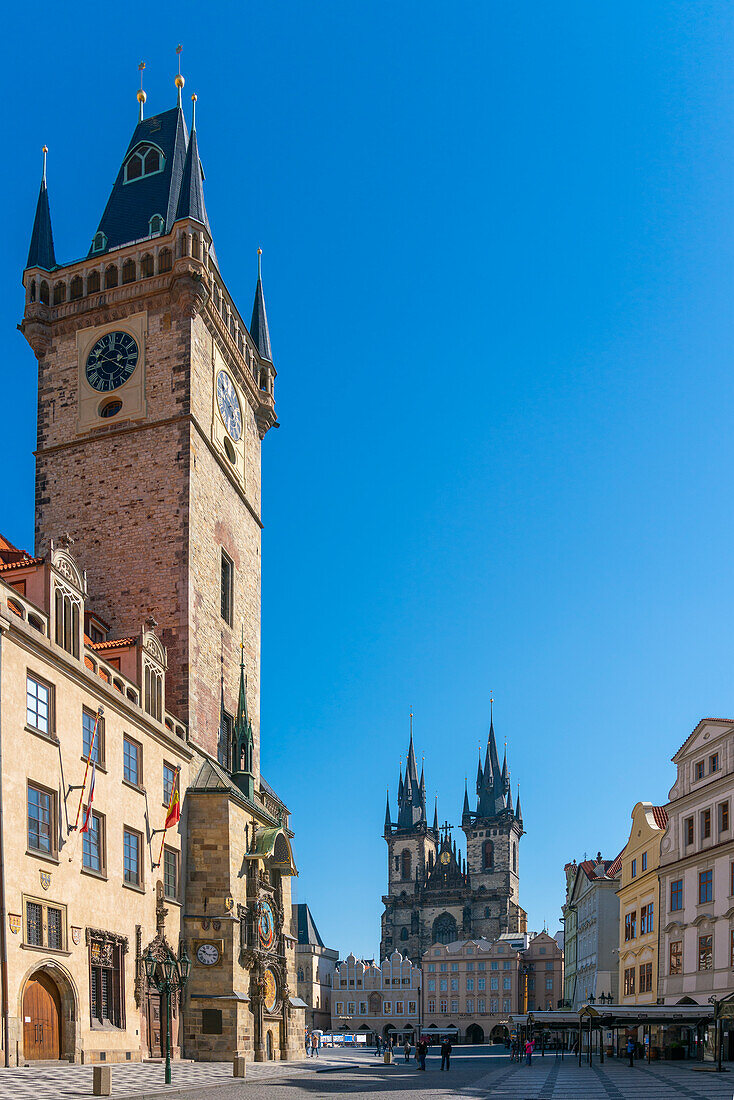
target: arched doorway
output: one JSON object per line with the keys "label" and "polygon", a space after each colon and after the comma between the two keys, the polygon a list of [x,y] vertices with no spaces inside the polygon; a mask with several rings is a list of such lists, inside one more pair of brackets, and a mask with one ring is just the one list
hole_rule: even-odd
{"label": "arched doorway", "polygon": [[266,1054],[267,1060],[273,1060],[274,1058],[273,1036],[272,1031],[268,1030],[266,1036]]}
{"label": "arched doorway", "polygon": [[469,1044],[479,1044],[484,1043],[484,1030],[480,1025],[473,1023],[466,1029],[466,1042]]}
{"label": "arched doorway", "polygon": [[23,1041],[23,1052],[26,1060],[59,1060],[62,1048],[62,1024],[61,997],[55,981],[44,971],[38,971],[28,981],[24,991],[22,1008],[24,1024]]}
{"label": "arched doorway", "polygon": [[490,1043],[506,1043],[509,1038],[509,1032],[506,1026],[498,1024],[493,1027],[490,1036]]}

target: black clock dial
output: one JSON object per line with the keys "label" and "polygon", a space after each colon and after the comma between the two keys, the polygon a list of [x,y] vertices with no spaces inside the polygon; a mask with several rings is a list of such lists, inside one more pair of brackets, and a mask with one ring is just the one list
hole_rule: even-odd
{"label": "black clock dial", "polygon": [[86,360],[86,379],[95,390],[103,392],[114,390],[122,386],[130,377],[137,366],[139,355],[138,345],[133,337],[126,332],[116,331],[103,335],[93,346]]}

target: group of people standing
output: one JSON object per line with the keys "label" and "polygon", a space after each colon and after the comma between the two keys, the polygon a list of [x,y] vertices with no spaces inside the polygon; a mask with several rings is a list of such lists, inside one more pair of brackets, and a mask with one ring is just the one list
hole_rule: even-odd
{"label": "group of people standing", "polygon": [[[415,1045],[415,1056],[418,1070],[426,1071],[426,1060],[430,1043],[422,1036]],[[442,1042],[440,1050],[441,1056],[441,1070],[449,1070],[452,1045],[449,1039],[445,1038]],[[381,1036],[377,1035],[375,1054],[379,1056],[382,1051],[394,1051],[396,1043],[394,1036],[383,1043]],[[413,1047],[410,1039],[406,1037],[403,1044],[404,1062],[408,1065]]]}
{"label": "group of people standing", "polygon": [[319,1057],[319,1036],[315,1033],[313,1033],[306,1029],[305,1036],[305,1042],[306,1056],[315,1057]]}

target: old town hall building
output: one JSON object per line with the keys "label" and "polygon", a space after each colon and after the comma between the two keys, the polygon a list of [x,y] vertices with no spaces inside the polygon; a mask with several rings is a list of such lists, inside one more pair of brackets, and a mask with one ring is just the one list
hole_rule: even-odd
{"label": "old town hall building", "polygon": [[383,904],[380,958],[389,958],[396,948],[419,966],[423,954],[433,943],[450,943],[460,939],[481,938],[495,942],[501,935],[525,933],[526,915],[519,903],[519,842],[524,833],[519,793],[513,809],[506,753],[500,769],[493,723],[491,719],[484,766],[479,760],[476,785],[477,809],[471,810],[468,794],[465,790],[461,827],[466,837],[466,857],[462,855],[452,837],[449,823],[439,826],[436,807],[432,825],[428,825],[424,773],[418,778],[412,728],[404,776],[401,768],[397,797],[397,821],[392,821],[388,794],[384,832],[388,848],[388,888]]}
{"label": "old town hall building", "polygon": [[[273,357],[259,272],[250,324],[245,323],[219,267],[205,202],[194,114],[188,129],[177,76],[177,105],[144,119],[145,92],[138,92],[139,116],[93,238],[81,259],[64,264],[55,257],[45,164],[24,275],[25,309],[20,328],[39,362],[34,550],[28,554],[0,537],[0,800],[0,903],[8,918],[0,931],[3,1059],[7,1062],[60,1058],[106,1062],[161,1055],[169,1006],[175,1055],[204,1059],[289,1058],[301,1053],[304,1016],[297,994],[290,882],[295,869],[287,807],[260,773],[261,442],[275,422]],[[156,984],[173,957],[184,979],[168,1002]]]}

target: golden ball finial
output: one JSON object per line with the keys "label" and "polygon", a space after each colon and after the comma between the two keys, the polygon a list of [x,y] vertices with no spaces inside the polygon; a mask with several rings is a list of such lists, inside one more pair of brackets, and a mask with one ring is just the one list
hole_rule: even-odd
{"label": "golden ball finial", "polygon": [[137,99],[139,103],[143,104],[147,101],[147,96],[146,92],[141,88],[137,93]]}
{"label": "golden ball finial", "polygon": [[258,257],[262,255],[262,250],[259,246],[257,250]]}
{"label": "golden ball finial", "polygon": [[197,102],[198,98],[196,94],[195,93],[191,95],[191,99],[193,103]]}
{"label": "golden ball finial", "polygon": [[180,73],[175,76],[175,86],[180,89],[184,87],[185,81],[184,77]]}
{"label": "golden ball finial", "polygon": [[44,154],[48,152],[48,148],[45,144],[42,148],[42,151]]}

